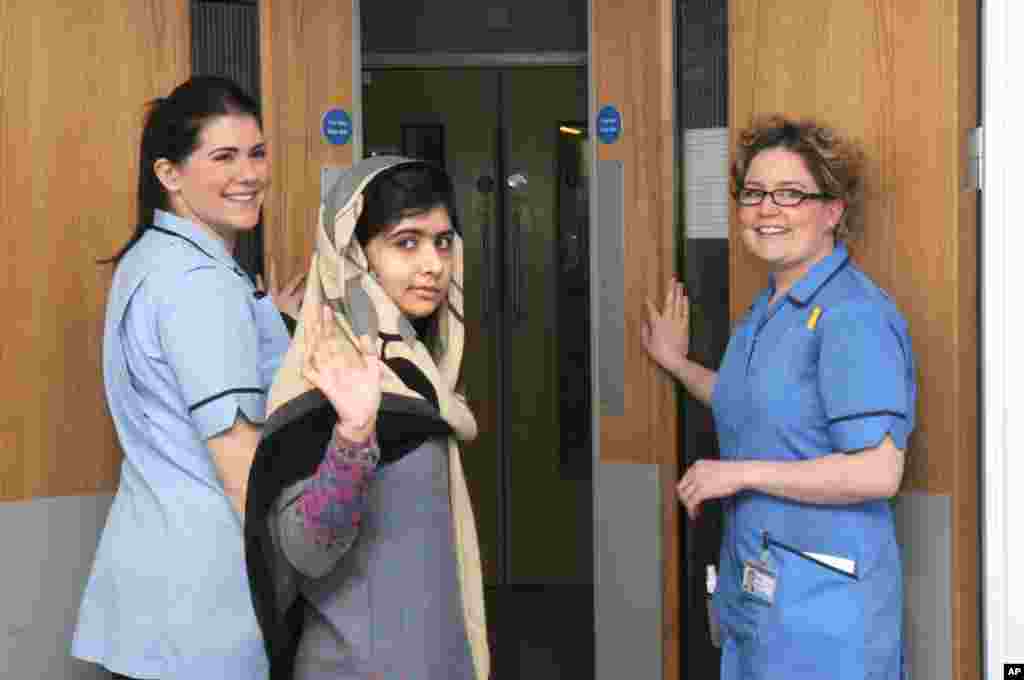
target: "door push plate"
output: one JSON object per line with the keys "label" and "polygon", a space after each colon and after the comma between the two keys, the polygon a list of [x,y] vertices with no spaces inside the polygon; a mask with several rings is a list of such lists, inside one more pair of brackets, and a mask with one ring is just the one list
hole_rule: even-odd
{"label": "door push plate", "polygon": [[977,191],[981,190],[983,178],[984,142],[983,127],[976,127],[968,130],[965,146],[965,170],[962,191]]}

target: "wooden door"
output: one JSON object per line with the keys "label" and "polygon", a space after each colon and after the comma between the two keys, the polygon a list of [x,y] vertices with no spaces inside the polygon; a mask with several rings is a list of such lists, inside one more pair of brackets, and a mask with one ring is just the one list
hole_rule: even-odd
{"label": "wooden door", "polygon": [[75,496],[114,491],[121,457],[105,403],[100,362],[104,307],[113,267],[97,265],[97,260],[111,256],[127,241],[135,227],[139,139],[147,100],[164,95],[189,76],[189,4],[183,0],[168,1],[102,0],[84,3],[0,1],[0,229],[3,234],[4,286],[8,302],[8,328],[0,346],[0,381],[8,398],[0,433],[0,500],[23,500],[47,496]]}
{"label": "wooden door", "polygon": [[259,1],[259,13],[261,40],[261,93],[265,132],[273,169],[273,177],[264,208],[264,265],[274,258],[281,281],[308,270],[320,206],[320,172],[323,165],[343,166],[352,163],[359,132],[356,126],[351,142],[337,145],[327,142],[321,134],[321,118],[328,109],[341,108],[357,122],[355,78],[359,71],[353,44],[357,44],[353,3],[328,0],[301,0],[286,2]]}
{"label": "wooden door", "polygon": [[[646,356],[640,342],[640,327],[644,319],[644,299],[663,300],[666,282],[676,271],[676,224],[674,3],[670,0],[590,0],[590,51],[592,116],[605,105],[613,105],[621,112],[622,134],[614,143],[595,145],[596,163],[609,161],[622,163],[622,208],[625,216],[622,273],[624,293],[623,355],[625,368],[622,389],[624,407],[621,413],[602,413],[598,419],[599,466],[653,466],[657,471],[657,491],[649,497],[625,500],[597,493],[596,505],[641,504],[657,508],[661,515],[660,566],[661,622],[653,622],[653,629],[662,632],[659,641],[605,639],[601,628],[615,623],[602,621],[598,610],[598,677],[602,679],[602,653],[606,664],[625,655],[622,673],[633,661],[629,656],[649,656],[657,651],[661,657],[654,662],[666,680],[680,677],[681,605],[680,578],[680,509],[674,489],[679,475],[680,450],[678,404],[673,380]],[[652,621],[625,602],[619,611],[651,631]],[[614,559],[628,563],[631,557],[615,547],[623,530],[606,537]],[[597,584],[598,591],[629,588],[632,584]]]}
{"label": "wooden door", "polygon": [[[964,190],[966,132],[977,124],[978,3],[961,0],[894,0],[866,3],[832,0],[810,3],[799,0],[734,0],[730,5],[730,126],[734,135],[755,114],[774,112],[822,118],[862,141],[869,159],[865,234],[851,248],[855,261],[892,295],[907,318],[919,367],[918,425],[907,454],[903,493],[910,503],[922,497],[945,499],[949,510],[950,552],[938,556],[950,568],[950,581],[936,597],[951,604],[952,648],[930,648],[953,678],[976,678],[980,673],[978,574],[979,567],[978,466],[977,222],[975,192]],[[766,281],[765,271],[740,247],[731,248],[730,300],[735,319]],[[937,537],[914,537],[915,545],[904,545],[905,561],[920,552],[937,549]],[[907,575],[908,593],[934,566]],[[915,619],[914,603],[908,595],[909,620]],[[910,638],[908,645],[927,644]]]}
{"label": "wooden door", "polygon": [[5,330],[0,341],[0,380],[5,396],[0,425],[0,535],[4,536],[3,579],[0,591],[0,628],[6,631],[0,649],[2,676],[31,678],[100,678],[100,670],[68,656],[69,639],[100,529],[119,479],[121,453],[107,409],[102,376],[101,351],[105,306],[114,266],[96,262],[112,255],[130,238],[135,228],[139,141],[147,102],[164,95],[190,75],[189,4],[186,0],[98,0],[86,2],[0,0],[0,228],[4,245],[0,251],[2,287],[5,298]]}

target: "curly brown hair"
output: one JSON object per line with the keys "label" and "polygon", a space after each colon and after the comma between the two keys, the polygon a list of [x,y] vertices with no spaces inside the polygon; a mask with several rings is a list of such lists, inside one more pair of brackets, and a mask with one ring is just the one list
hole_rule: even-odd
{"label": "curly brown hair", "polygon": [[743,186],[751,161],[761,151],[780,148],[788,150],[801,156],[808,170],[815,179],[821,192],[834,199],[844,200],[846,207],[835,228],[835,237],[843,243],[860,234],[862,229],[863,170],[864,156],[859,146],[851,140],[840,135],[832,128],[811,120],[794,120],[778,114],[773,114],[757,118],[740,134],[731,171],[734,198]]}

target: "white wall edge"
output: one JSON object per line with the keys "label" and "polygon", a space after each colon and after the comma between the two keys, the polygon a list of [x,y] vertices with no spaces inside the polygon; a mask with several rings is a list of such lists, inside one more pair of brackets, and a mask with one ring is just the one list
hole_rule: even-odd
{"label": "white wall edge", "polygon": [[1010,454],[1024,449],[1020,390],[1015,395],[1011,389],[1024,383],[1024,373],[1016,346],[1021,340],[1020,312],[1015,300],[1024,288],[1024,268],[1015,262],[1023,246],[1020,196],[1014,196],[1024,182],[1019,169],[1024,152],[1018,120],[1023,89],[1018,76],[1024,69],[1024,45],[1018,37],[1024,29],[1024,8],[1019,0],[986,0],[982,10],[982,119],[985,130],[981,226],[982,260],[980,273],[982,350],[982,426],[983,628],[984,677],[996,680],[1003,678],[1003,662],[1024,661],[1024,591],[1010,576],[1019,573],[1024,559],[1024,541],[1011,541],[1009,518],[1024,516],[1024,464]]}

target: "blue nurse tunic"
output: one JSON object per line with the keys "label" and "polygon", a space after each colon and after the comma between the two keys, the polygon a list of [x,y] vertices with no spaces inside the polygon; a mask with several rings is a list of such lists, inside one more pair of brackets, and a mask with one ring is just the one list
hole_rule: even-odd
{"label": "blue nurse tunic", "polygon": [[[884,499],[849,505],[814,505],[748,490],[724,501],[725,518],[718,590],[713,599],[723,630],[722,679],[900,679],[902,671],[902,569],[890,504]],[[906,323],[890,298],[851,262],[841,243],[776,302],[770,304],[772,287],[763,292],[736,327],[727,348],[711,400],[723,459],[794,461],[874,447],[888,434],[898,448],[905,449],[915,420],[915,364]]]}
{"label": "blue nurse tunic", "polygon": [[264,422],[266,392],[290,339],[270,296],[257,296],[253,285],[221,242],[195,224],[158,210],[153,225],[119,262],[108,301],[103,350],[104,380],[109,407],[124,454],[120,480],[81,603],[71,654],[122,674],[137,678],[258,680],[267,676],[267,662],[248,589],[241,524],[221,486],[205,440],[230,428],[240,414],[253,423]]}

